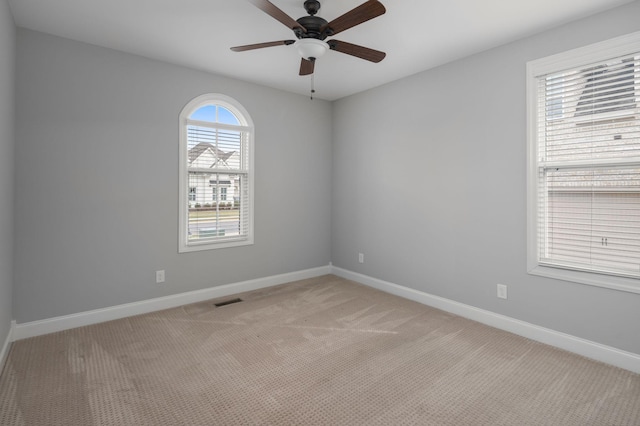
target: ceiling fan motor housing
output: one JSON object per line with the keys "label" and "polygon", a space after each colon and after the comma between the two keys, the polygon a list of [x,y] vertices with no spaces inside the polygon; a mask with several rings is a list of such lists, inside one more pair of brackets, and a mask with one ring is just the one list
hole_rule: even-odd
{"label": "ceiling fan motor housing", "polygon": [[326,20],[320,17],[314,16],[306,16],[298,19],[297,22],[301,25],[306,29],[306,33],[298,29],[294,30],[296,37],[300,39],[305,38],[312,38],[320,40],[324,40],[326,38],[331,35],[329,29],[322,31],[321,29],[327,24]]}
{"label": "ceiling fan motor housing", "polygon": [[320,2],[317,0],[306,0],[304,3],[304,7],[309,15],[300,18],[295,22],[297,22],[306,29],[306,33],[299,29],[295,29],[294,32],[298,39],[307,38],[312,38],[322,40],[331,35],[331,31],[328,27],[328,22],[323,18],[315,16],[319,10],[321,6]]}

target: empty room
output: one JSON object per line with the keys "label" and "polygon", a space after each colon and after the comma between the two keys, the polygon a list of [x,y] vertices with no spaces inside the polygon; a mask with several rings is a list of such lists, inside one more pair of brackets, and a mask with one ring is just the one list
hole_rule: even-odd
{"label": "empty room", "polygon": [[67,425],[640,425],[640,0],[486,1],[306,0],[0,0],[0,426]]}

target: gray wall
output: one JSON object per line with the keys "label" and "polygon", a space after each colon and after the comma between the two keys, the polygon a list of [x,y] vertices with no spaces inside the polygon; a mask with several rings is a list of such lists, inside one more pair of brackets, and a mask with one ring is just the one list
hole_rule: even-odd
{"label": "gray wall", "polygon": [[13,254],[14,162],[14,148],[15,144],[14,127],[14,117],[15,39],[16,29],[11,15],[6,0],[0,0],[0,350],[6,339],[12,318]]}
{"label": "gray wall", "polygon": [[[331,104],[172,65],[19,28],[17,64],[16,228],[14,317],[21,323],[325,265],[330,262]],[[255,245],[236,248],[178,254],[178,115],[186,103],[196,96],[209,92],[223,93],[236,99],[246,108],[256,125],[255,152]],[[167,283],[155,285],[156,269],[166,269]]]}
{"label": "gray wall", "polygon": [[[334,138],[333,154],[332,261],[336,266],[632,352],[640,353],[640,295],[531,276],[526,273],[526,178],[525,63],[530,60],[635,31],[640,30],[640,1],[389,84],[336,102],[333,110]],[[496,299],[496,283],[508,284],[509,300]],[[365,264],[358,264],[358,252],[365,253]]]}
{"label": "gray wall", "polygon": [[[15,279],[13,317],[20,323],[319,266],[332,262],[337,266],[640,354],[640,295],[526,275],[525,124],[525,61],[639,30],[640,1],[356,95],[332,104],[113,51],[25,30],[18,31],[15,191]],[[177,115],[191,98],[207,91],[231,95],[246,107],[256,124],[256,244],[248,247],[183,254],[177,254]],[[0,231],[4,233],[0,249],[0,328],[6,330],[11,313],[11,247],[11,184],[0,182]],[[11,179],[13,148],[11,77],[0,71],[1,171]],[[0,66],[11,68],[11,24],[8,37],[0,33]],[[509,285],[509,300],[496,299],[496,282]],[[167,270],[167,284],[154,284],[154,270]],[[365,264],[357,263],[357,252],[365,252]]]}

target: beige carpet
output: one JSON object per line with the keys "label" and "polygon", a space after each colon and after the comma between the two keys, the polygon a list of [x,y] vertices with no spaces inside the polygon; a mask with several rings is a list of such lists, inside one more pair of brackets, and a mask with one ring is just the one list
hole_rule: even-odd
{"label": "beige carpet", "polygon": [[428,425],[640,425],[640,376],[547,346],[329,275],[241,295],[242,302],[218,308],[207,302],[14,342],[0,381],[0,425],[10,425]]}

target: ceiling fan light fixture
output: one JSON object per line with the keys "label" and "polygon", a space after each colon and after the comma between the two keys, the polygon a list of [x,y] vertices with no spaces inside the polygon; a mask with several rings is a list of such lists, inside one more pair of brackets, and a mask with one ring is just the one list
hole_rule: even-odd
{"label": "ceiling fan light fixture", "polygon": [[296,41],[293,45],[297,48],[298,52],[302,58],[309,60],[313,58],[317,59],[326,53],[329,49],[329,45],[325,42],[321,40],[310,38],[304,38]]}

